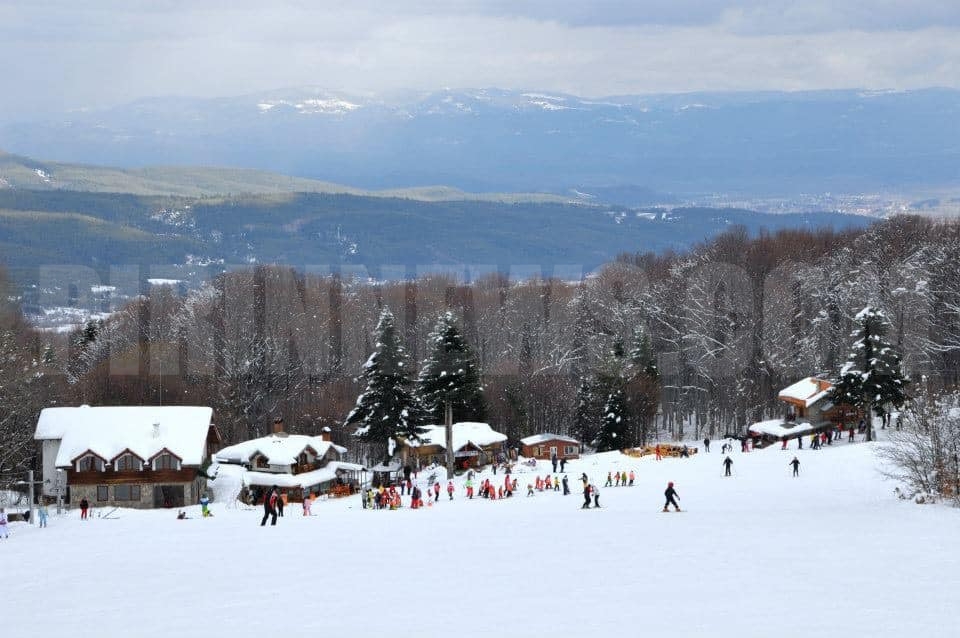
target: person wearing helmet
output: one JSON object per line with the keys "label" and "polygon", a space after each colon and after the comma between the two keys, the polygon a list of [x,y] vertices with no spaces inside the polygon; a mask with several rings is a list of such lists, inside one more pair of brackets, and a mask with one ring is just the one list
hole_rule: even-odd
{"label": "person wearing helmet", "polygon": [[674,487],[673,481],[669,482],[664,494],[666,499],[663,509],[664,512],[667,512],[670,505],[674,505],[675,511],[681,511],[676,501],[679,497]]}

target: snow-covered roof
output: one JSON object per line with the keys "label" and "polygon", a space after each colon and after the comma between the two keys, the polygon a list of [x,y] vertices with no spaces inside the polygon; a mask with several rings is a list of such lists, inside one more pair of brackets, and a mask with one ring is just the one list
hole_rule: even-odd
{"label": "snow-covered roof", "polygon": [[75,459],[89,450],[109,462],[127,449],[146,461],[165,449],[179,457],[184,465],[200,465],[204,461],[207,438],[212,419],[212,408],[187,406],[129,406],[95,407],[84,406],[50,408],[42,409],[34,439],[61,439],[56,462],[56,467],[69,467]]}
{"label": "snow-covered roof", "polygon": [[[453,450],[460,450],[470,442],[479,447],[484,447],[507,441],[507,436],[493,430],[489,424],[474,422],[454,423],[452,427]],[[419,435],[419,441],[408,441],[407,444],[412,447],[436,445],[446,450],[446,438],[445,425],[431,425],[425,427],[425,432]]]}
{"label": "snow-covered roof", "polygon": [[804,422],[795,423],[788,427],[786,423],[779,419],[773,419],[754,423],[749,426],[749,431],[758,435],[765,434],[780,438],[794,436],[804,433],[813,431],[814,427],[810,423]]}
{"label": "snow-covered roof", "polygon": [[243,474],[244,485],[250,485],[270,487],[275,485],[280,488],[305,488],[337,479],[336,471],[340,470],[351,471],[364,471],[364,466],[352,463],[334,461],[319,469],[309,472],[297,474],[280,474],[264,472],[248,471]]}
{"label": "snow-covered roof", "polygon": [[221,462],[228,463],[247,463],[258,452],[264,456],[270,465],[291,465],[296,463],[298,458],[308,447],[315,451],[318,457],[323,457],[332,446],[340,455],[346,453],[346,448],[334,444],[318,436],[297,435],[293,434],[285,435],[272,434],[267,436],[250,440],[222,449],[216,453],[216,459]]}
{"label": "snow-covered roof", "polygon": [[813,377],[807,377],[785,388],[779,392],[778,398],[793,403],[798,403],[803,405],[803,407],[809,407],[826,396],[833,386],[827,381]]}
{"label": "snow-covered roof", "polygon": [[549,433],[541,433],[520,439],[520,442],[524,445],[534,445],[545,442],[557,440],[576,444],[580,444],[577,439],[567,436]]}

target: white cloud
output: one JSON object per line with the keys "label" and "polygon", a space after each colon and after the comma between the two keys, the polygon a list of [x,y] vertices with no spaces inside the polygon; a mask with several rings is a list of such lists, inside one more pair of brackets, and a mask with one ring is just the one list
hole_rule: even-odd
{"label": "white cloud", "polygon": [[358,0],[348,5],[289,0],[269,3],[241,0],[198,3],[105,1],[93,4],[38,0],[30,3],[0,3],[0,59],[18,61],[4,70],[5,98],[0,104],[0,115],[85,106],[100,107],[149,95],[229,95],[287,86],[316,85],[353,91],[493,86],[563,91],[589,96],[647,92],[739,89],[904,88],[960,85],[960,3],[924,0],[906,3],[883,0],[845,2],[774,0],[750,2],[658,0],[651,2],[604,0],[587,3],[507,0],[388,3]]}

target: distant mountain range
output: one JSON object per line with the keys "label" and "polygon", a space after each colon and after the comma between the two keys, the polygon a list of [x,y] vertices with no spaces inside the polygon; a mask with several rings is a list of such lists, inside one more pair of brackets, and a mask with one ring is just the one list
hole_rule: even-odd
{"label": "distant mountain range", "polygon": [[724,93],[611,97],[593,100],[562,94],[491,89],[361,96],[309,88],[217,99],[149,98],[109,110],[74,112],[54,120],[0,123],[0,149],[27,156],[131,168],[195,165],[259,169],[375,190],[442,185],[473,192],[539,192],[633,207],[672,202],[689,194],[708,193],[780,194],[920,189],[960,183],[960,90],[937,89],[900,92],[827,91],[792,93]]}

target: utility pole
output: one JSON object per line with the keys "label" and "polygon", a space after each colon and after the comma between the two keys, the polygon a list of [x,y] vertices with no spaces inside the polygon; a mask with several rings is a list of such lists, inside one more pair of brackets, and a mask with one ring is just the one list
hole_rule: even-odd
{"label": "utility pole", "polygon": [[454,456],[452,430],[453,420],[453,412],[452,403],[448,401],[445,404],[445,431],[446,453],[446,461],[448,480],[453,478],[454,473]]}

